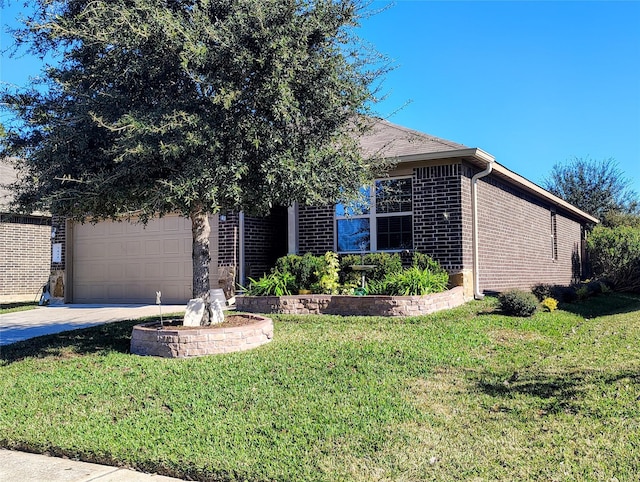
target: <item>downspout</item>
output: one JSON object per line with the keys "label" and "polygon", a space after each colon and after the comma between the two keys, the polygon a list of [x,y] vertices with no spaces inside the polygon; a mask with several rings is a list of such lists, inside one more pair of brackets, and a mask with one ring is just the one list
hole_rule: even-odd
{"label": "downspout", "polygon": [[472,201],[472,239],[473,261],[473,283],[474,299],[479,300],[483,299],[484,297],[479,288],[479,264],[478,217],[477,186],[478,180],[489,175],[492,171],[493,167],[493,162],[491,159],[484,170],[475,174],[471,179]]}

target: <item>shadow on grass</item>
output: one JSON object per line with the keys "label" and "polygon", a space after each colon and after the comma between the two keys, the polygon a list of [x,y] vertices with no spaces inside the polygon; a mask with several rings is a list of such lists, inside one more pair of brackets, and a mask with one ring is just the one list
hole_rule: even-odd
{"label": "shadow on grass", "polygon": [[102,324],[97,326],[36,337],[0,347],[0,364],[5,365],[31,357],[43,358],[48,357],[63,357],[76,355],[97,354],[104,354],[112,352],[129,353],[132,329],[134,325],[144,322],[159,320],[159,317],[152,317],[139,320],[131,320]]}
{"label": "shadow on grass", "polygon": [[483,393],[496,398],[508,399],[518,394],[541,399],[541,408],[546,414],[565,413],[579,413],[585,410],[581,402],[586,394],[590,387],[598,386],[603,387],[626,379],[640,388],[640,370],[630,369],[612,373],[605,373],[595,370],[575,370],[553,375],[543,373],[533,376],[522,376],[515,380],[489,382],[481,380],[476,383],[477,388]]}
{"label": "shadow on grass", "polygon": [[627,313],[636,311],[640,312],[640,294],[628,293],[611,293],[607,294],[602,294],[594,296],[582,301],[578,301],[571,303],[560,303],[559,309],[576,314],[585,318],[594,318],[604,316]]}

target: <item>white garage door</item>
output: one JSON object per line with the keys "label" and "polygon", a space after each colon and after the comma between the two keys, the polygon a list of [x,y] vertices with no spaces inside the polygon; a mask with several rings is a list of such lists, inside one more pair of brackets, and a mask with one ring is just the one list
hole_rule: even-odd
{"label": "white garage door", "polygon": [[[155,292],[162,291],[162,303],[184,303],[192,297],[192,237],[190,220],[176,215],[172,215],[150,221],[146,227],[139,224],[124,222],[102,222],[95,225],[87,224],[77,224],[73,226],[72,267],[73,288],[72,297],[74,303],[155,303]],[[211,218],[211,274],[212,286],[217,287],[217,247],[218,225],[217,216]]]}

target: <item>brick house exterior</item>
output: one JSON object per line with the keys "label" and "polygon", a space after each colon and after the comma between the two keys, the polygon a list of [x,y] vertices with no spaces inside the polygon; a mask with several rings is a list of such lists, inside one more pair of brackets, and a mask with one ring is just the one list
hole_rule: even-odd
{"label": "brick house exterior", "polygon": [[[396,162],[385,178],[373,184],[368,192],[371,197],[368,212],[358,215],[359,221],[334,206],[295,206],[274,209],[269,216],[262,218],[249,217],[241,213],[225,213],[214,219],[217,231],[211,247],[215,252],[216,265],[211,268],[218,280],[212,279],[212,287],[223,286],[228,296],[240,285],[267,272],[278,257],[288,253],[358,252],[355,241],[348,241],[349,236],[360,236],[361,250],[400,252],[406,261],[414,250],[432,256],[450,273],[453,284],[462,286],[465,298],[477,297],[488,291],[500,291],[510,288],[529,288],[538,283],[569,284],[581,276],[585,227],[597,220],[501,165],[486,152],[375,119],[369,132],[359,140],[363,155],[370,158],[391,159]],[[65,245],[62,263],[52,266],[54,272],[71,279],[72,264]],[[403,186],[400,200],[387,199],[379,186],[388,185]],[[63,236],[65,223],[54,219],[54,224]],[[65,292],[65,301],[76,301]]]}
{"label": "brick house exterior", "polygon": [[45,214],[19,215],[8,212],[11,195],[8,189],[1,186],[15,182],[17,173],[7,160],[1,160],[0,165],[0,301],[7,301],[38,300],[43,286],[48,281],[51,255],[51,217]]}
{"label": "brick house exterior", "polygon": [[[580,279],[584,259],[583,248],[585,226],[597,220],[499,164],[488,153],[378,120],[371,133],[362,139],[361,146],[365,154],[397,159],[396,165],[388,174],[389,178],[410,178],[412,189],[412,247],[408,250],[398,250],[408,260],[407,251],[417,251],[434,257],[448,270],[454,283],[465,287],[465,296],[470,299],[475,292],[500,291],[511,288],[527,289],[538,283],[569,284]],[[338,251],[336,210],[334,206],[296,206],[288,212],[289,252],[301,254],[308,252],[319,255],[329,251]],[[244,229],[240,229],[237,218],[227,217],[227,221],[234,220],[236,229],[244,234],[245,243],[243,259],[246,269],[238,268],[238,274],[243,278],[258,276],[274,263],[275,257],[269,255],[269,237],[263,233],[279,231],[283,221],[269,218],[244,222]],[[477,235],[474,234],[472,185],[474,176],[486,170],[490,163],[492,172],[477,179]],[[228,246],[229,238],[224,239],[221,229],[220,246]],[[478,257],[474,261],[474,235],[477,242]]]}

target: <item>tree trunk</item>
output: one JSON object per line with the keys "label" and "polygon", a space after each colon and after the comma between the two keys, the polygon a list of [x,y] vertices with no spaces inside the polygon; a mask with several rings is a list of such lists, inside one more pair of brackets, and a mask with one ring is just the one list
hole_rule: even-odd
{"label": "tree trunk", "polygon": [[192,209],[190,216],[192,224],[192,238],[193,294],[193,298],[203,298],[206,308],[204,311],[203,317],[199,324],[202,326],[206,326],[210,324],[209,300],[210,280],[209,282],[210,250],[210,227],[208,213],[204,211],[199,204]]}

